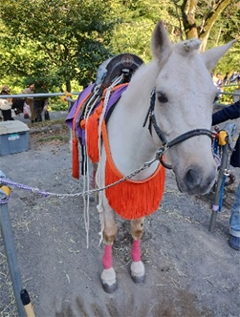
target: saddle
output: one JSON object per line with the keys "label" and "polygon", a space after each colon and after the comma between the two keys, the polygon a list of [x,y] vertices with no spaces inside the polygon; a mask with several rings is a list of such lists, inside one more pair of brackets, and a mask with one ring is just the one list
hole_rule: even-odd
{"label": "saddle", "polygon": [[[98,126],[99,118],[105,104],[104,115],[104,120],[107,121],[120,98],[122,94],[126,89],[134,73],[143,62],[137,55],[125,53],[127,54],[120,54],[103,62],[98,69],[95,83],[90,85],[80,93],[70,110],[66,120],[67,125],[72,129],[72,177],[79,179],[79,158],[78,143],[80,143],[81,149],[81,174],[85,176],[86,170],[86,144],[88,144],[88,155],[93,162],[97,162],[98,158]],[[86,129],[92,132],[90,133],[86,133]]]}

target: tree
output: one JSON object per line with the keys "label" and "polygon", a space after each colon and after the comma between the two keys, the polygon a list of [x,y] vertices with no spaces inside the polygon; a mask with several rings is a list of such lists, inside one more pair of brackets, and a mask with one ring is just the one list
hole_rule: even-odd
{"label": "tree", "polygon": [[[132,52],[140,54],[143,59],[150,60],[149,42],[150,36],[156,22],[160,19],[164,21],[171,38],[175,42],[193,37],[201,39],[202,43],[201,50],[205,50],[207,44],[209,39],[212,47],[216,42],[222,39],[218,37],[219,23],[227,23],[227,20],[223,18],[225,12],[231,10],[231,16],[228,15],[228,20],[234,19],[229,31],[228,41],[239,34],[239,19],[237,18],[239,6],[237,0],[217,0],[213,1],[183,0],[169,0],[165,1],[155,0],[115,0],[113,2],[118,11],[120,19],[119,23],[115,27],[112,43],[113,48],[118,52],[125,51],[131,47]],[[234,29],[234,23],[236,24],[235,31],[230,35],[230,30]],[[224,32],[219,35],[224,35]]]}
{"label": "tree", "polygon": [[113,9],[118,17],[118,22],[115,26],[114,32],[111,41],[111,45],[113,48],[115,55],[124,52],[130,52],[140,56],[145,62],[149,61],[151,57],[150,48],[150,40],[153,29],[156,23],[161,19],[164,21],[168,29],[173,40],[175,37],[175,30],[179,28],[176,26],[178,21],[174,14],[174,5],[171,1],[147,0],[114,0],[112,4]]}
{"label": "tree", "polygon": [[[240,26],[239,5],[238,0],[206,0],[202,1],[194,0],[80,0],[21,0],[15,1],[1,0],[0,5],[0,68],[2,73],[0,80],[10,81],[8,74],[17,80],[30,82],[35,79],[44,79],[49,88],[57,87],[63,90],[64,85],[70,92],[73,79],[85,87],[95,76],[98,66],[106,59],[115,54],[129,52],[138,55],[146,62],[150,60],[150,39],[153,28],[159,19],[163,19],[171,39],[174,42],[195,36],[202,40],[202,50],[224,43],[239,35]],[[221,61],[221,68],[239,68],[239,60],[236,56],[239,51],[239,43],[227,54],[232,57],[228,63]]]}
{"label": "tree", "polygon": [[[4,42],[5,50],[11,48],[11,58],[15,61],[9,65],[3,65],[4,69],[8,72],[17,67],[18,73],[22,75],[28,71],[32,77],[45,77],[53,84],[58,82],[58,86],[62,89],[63,80],[69,92],[71,89],[71,80],[77,78],[82,85],[87,83],[89,71],[95,68],[100,64],[102,60],[106,59],[111,53],[107,47],[114,24],[114,19],[110,19],[110,0],[96,1],[86,0],[82,1],[64,0],[20,0],[16,1],[2,0],[0,5],[1,17],[8,32],[2,36]],[[15,47],[31,47],[31,58],[25,57],[28,63],[27,70],[24,66],[24,60],[20,61],[18,66],[16,62],[20,55],[18,51],[13,52]],[[9,37],[13,37],[13,41],[9,44]]]}
{"label": "tree", "polygon": [[194,37],[202,40],[201,51],[205,51],[209,37],[213,27],[216,22],[221,16],[225,9],[230,5],[233,7],[237,7],[237,0],[224,0],[208,1],[188,0],[179,1],[177,0],[173,0],[176,6],[177,11],[182,13],[179,19],[180,26],[183,25],[185,35],[187,39]]}

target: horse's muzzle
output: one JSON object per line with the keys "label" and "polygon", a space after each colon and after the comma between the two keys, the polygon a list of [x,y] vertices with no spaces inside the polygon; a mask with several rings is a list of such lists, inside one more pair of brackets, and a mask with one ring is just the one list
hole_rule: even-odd
{"label": "horse's muzzle", "polygon": [[210,189],[213,185],[216,177],[216,168],[213,167],[208,174],[204,173],[201,167],[192,166],[188,168],[188,169],[180,180],[177,177],[177,182],[179,189],[181,192],[185,192],[192,195],[195,194],[206,194]]}

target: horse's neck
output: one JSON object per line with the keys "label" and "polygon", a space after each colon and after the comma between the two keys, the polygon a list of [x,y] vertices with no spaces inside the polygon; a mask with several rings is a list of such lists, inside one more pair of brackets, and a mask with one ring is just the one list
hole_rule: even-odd
{"label": "horse's neck", "polygon": [[[121,99],[109,120],[108,125],[108,134],[110,147],[113,159],[118,169],[124,174],[130,173],[137,168],[141,167],[143,163],[152,159],[156,153],[157,147],[153,142],[152,138],[148,130],[148,123],[144,128],[143,125],[144,121],[147,114],[150,103],[151,92],[154,87],[157,74],[156,67],[153,62],[140,68],[133,77],[128,88],[124,93]],[[155,163],[148,173],[152,173],[151,169],[157,168]]]}

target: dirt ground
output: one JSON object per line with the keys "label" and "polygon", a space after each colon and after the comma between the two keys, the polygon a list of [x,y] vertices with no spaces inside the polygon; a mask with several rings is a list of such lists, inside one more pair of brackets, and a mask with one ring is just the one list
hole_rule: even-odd
{"label": "dirt ground", "polygon": [[[213,198],[213,193],[203,197],[191,197],[178,191],[172,171],[167,171],[166,191],[159,210],[150,217],[146,218],[144,235],[142,241],[142,256],[146,269],[146,282],[142,285],[135,285],[129,276],[129,268],[131,248],[131,235],[128,221],[117,219],[119,230],[113,250],[115,268],[117,273],[118,289],[114,294],[108,294],[103,291],[100,280],[103,245],[99,246],[99,238],[100,224],[93,194],[91,198],[90,212],[89,248],[87,250],[83,210],[83,201],[82,197],[66,198],[52,197],[48,198],[25,190],[14,188],[8,206],[13,228],[23,284],[31,296],[36,316],[41,317],[63,316],[112,317],[168,317],[172,316],[186,317],[209,316],[222,317],[238,317],[240,310],[240,262],[240,254],[228,246],[228,222],[236,184],[226,188],[223,210],[219,215],[214,233],[208,232]],[[33,126],[30,131],[30,147],[28,151],[0,157],[0,169],[13,181],[30,187],[61,194],[82,192],[83,177],[78,181],[71,177],[71,153],[69,149],[69,131],[62,122],[52,121],[49,127]],[[2,237],[0,237],[0,317],[17,316]]]}

